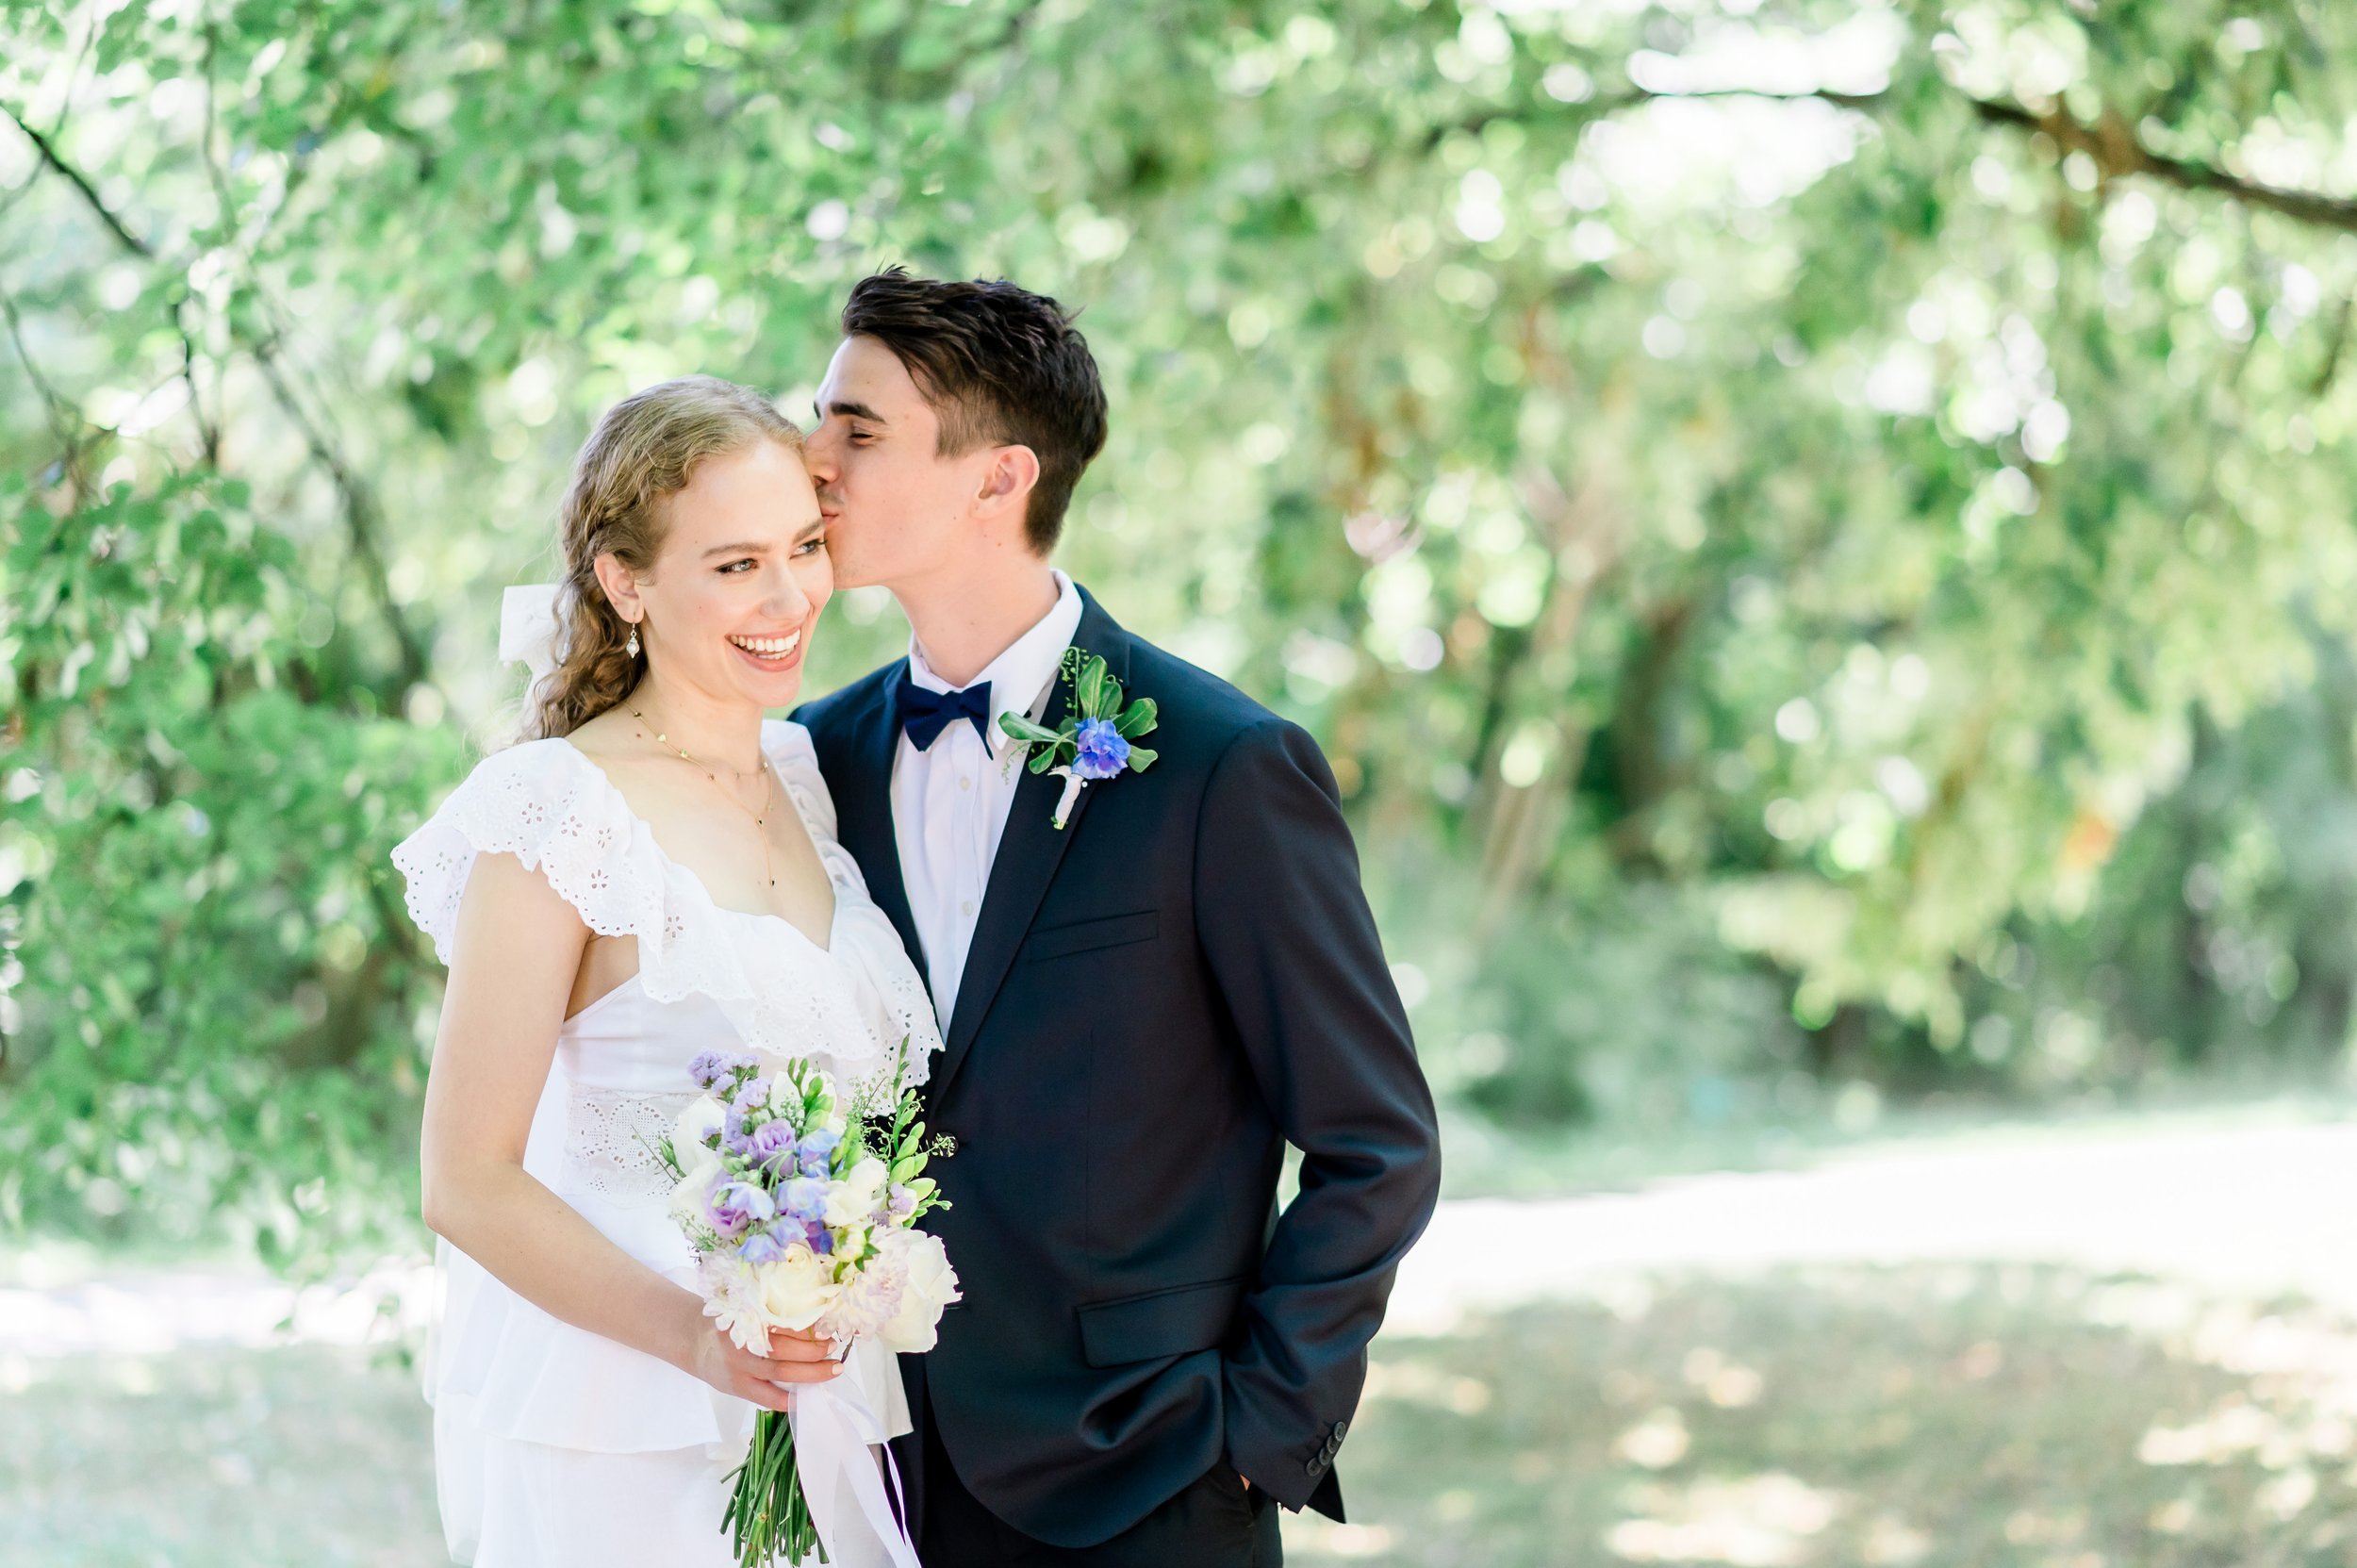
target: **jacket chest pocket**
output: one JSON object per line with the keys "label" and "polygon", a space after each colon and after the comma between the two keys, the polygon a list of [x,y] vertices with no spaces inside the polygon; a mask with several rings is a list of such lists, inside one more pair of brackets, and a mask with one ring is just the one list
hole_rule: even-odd
{"label": "jacket chest pocket", "polygon": [[1102,917],[1033,932],[1025,942],[1022,951],[1023,962],[1032,963],[1153,940],[1159,933],[1159,912],[1151,910]]}

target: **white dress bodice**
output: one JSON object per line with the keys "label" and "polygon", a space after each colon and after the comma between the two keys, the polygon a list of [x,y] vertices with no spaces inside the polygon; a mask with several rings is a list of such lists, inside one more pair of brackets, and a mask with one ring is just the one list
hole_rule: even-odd
{"label": "white dress bodice", "polygon": [[[564,1021],[526,1147],[523,1166],[630,1256],[691,1289],[695,1259],[667,1206],[670,1183],[651,1147],[698,1092],[687,1065],[706,1049],[750,1049],[772,1069],[792,1056],[815,1060],[847,1087],[922,1084],[941,1041],[932,1007],[895,929],[869,898],[856,865],[834,837],[834,815],[806,730],[770,720],[762,746],[810,834],[833,886],[834,913],[824,947],[783,917],[720,909],[693,872],[670,860],[602,768],[563,738],[526,742],[486,759],[391,858],[405,877],[407,907],[447,964],[466,883],[479,855],[508,852],[540,873],[597,933],[637,939],[638,973]],[[608,1456],[701,1449],[717,1459],[740,1444],[752,1411],[663,1361],[563,1322],[519,1296],[446,1242],[438,1248],[444,1305],[426,1363],[427,1395],[436,1407],[438,1485],[453,1557],[467,1562],[503,1503],[483,1482],[498,1444],[520,1444]],[[905,1429],[905,1410],[889,1357],[868,1357],[867,1381],[889,1428]]]}

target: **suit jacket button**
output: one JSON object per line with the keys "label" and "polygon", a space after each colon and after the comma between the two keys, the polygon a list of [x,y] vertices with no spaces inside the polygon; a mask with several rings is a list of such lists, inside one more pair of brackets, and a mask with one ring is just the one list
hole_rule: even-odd
{"label": "suit jacket button", "polygon": [[1306,1462],[1305,1467],[1307,1474],[1313,1477],[1318,1476],[1322,1467],[1322,1461],[1316,1458],[1312,1458]]}
{"label": "suit jacket button", "polygon": [[1339,1441],[1346,1432],[1348,1428],[1348,1421],[1338,1419],[1333,1425],[1332,1431],[1334,1438]]}

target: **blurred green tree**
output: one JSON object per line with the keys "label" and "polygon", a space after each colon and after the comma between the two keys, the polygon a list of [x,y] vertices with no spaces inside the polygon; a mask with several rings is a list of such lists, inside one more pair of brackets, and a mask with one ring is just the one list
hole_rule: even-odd
{"label": "blurred green tree", "polygon": [[[0,5],[0,300],[9,336],[0,681],[10,690],[0,837],[0,1205],[11,1217],[197,1212],[223,1194],[291,1246],[333,1175],[400,1182],[429,986],[383,850],[511,716],[516,681],[488,659],[499,586],[545,570],[549,515],[569,453],[599,406],[661,375],[709,369],[808,401],[844,286],[876,264],[1016,278],[1081,306],[1114,397],[1114,439],[1081,495],[1064,560],[1133,623],[1310,722],[1335,754],[1437,1076],[1475,1103],[1522,1117],[1710,1114],[1799,1067],[2040,1085],[2115,1080],[2247,1036],[2325,1056],[2344,1049],[2353,963],[2303,823],[2349,819],[2349,716],[2316,675],[2343,661],[2357,544],[2344,520],[2353,404],[2342,371],[2357,279],[2348,98],[2357,80],[2357,12],[2316,0],[2092,7],[2055,0],[1345,1],[1323,6],[876,1],[837,8],[647,0],[626,7],[27,6]],[[889,604],[854,593],[816,653],[821,685],[890,650]]]}

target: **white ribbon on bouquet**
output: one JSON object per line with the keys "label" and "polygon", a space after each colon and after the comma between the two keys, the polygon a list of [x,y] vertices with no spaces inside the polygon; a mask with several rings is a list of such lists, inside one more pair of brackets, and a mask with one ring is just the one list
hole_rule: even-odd
{"label": "white ribbon on bouquet", "polygon": [[872,1340],[859,1339],[847,1349],[845,1372],[831,1382],[796,1386],[789,1421],[795,1443],[795,1460],[814,1524],[832,1568],[919,1568],[918,1558],[884,1483],[888,1471],[896,1492],[900,1480],[888,1446],[887,1411],[903,1432],[909,1428],[905,1407],[900,1399],[896,1358]]}

